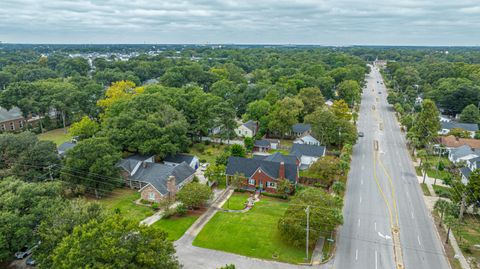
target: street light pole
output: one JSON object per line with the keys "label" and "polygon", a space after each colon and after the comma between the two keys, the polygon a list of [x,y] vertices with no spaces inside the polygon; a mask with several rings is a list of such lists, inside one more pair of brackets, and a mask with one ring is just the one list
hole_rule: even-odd
{"label": "street light pole", "polygon": [[310,206],[307,206],[306,211],[305,209],[306,213],[307,226],[306,231],[306,261],[308,261],[309,253],[309,218],[310,210]]}

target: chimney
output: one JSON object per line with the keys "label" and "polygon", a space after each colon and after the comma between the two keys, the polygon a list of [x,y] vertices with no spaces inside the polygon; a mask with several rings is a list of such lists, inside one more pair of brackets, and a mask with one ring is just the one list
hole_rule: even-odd
{"label": "chimney", "polygon": [[285,177],[285,168],[283,160],[281,163],[280,161],[279,173],[279,177],[280,179],[284,179]]}
{"label": "chimney", "polygon": [[170,176],[167,181],[167,189],[169,193],[169,198],[173,200],[173,198],[174,200],[176,195],[177,189],[176,184],[176,180],[174,176]]}

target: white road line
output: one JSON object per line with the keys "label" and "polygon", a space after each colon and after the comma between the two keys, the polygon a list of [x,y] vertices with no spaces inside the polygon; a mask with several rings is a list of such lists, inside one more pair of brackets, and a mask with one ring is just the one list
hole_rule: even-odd
{"label": "white road line", "polygon": [[358,260],[358,249],[356,249],[355,260]]}
{"label": "white road line", "polygon": [[378,269],[378,255],[376,249],[375,252],[375,269]]}
{"label": "white road line", "polygon": [[360,226],[360,219],[358,219],[358,226]]}
{"label": "white road line", "polygon": [[413,211],[411,211],[411,215],[412,219],[414,219],[414,215]]}
{"label": "white road line", "polygon": [[374,226],[375,232],[377,230],[377,226],[376,222],[374,222]]}
{"label": "white road line", "polygon": [[363,186],[363,180],[362,178],[361,183]]}
{"label": "white road line", "polygon": [[362,196],[360,196],[360,203],[362,203]]}
{"label": "white road line", "polygon": [[419,234],[417,237],[419,245],[421,245]]}

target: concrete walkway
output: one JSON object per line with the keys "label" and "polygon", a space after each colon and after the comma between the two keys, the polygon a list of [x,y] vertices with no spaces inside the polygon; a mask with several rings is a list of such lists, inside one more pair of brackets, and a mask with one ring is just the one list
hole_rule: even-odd
{"label": "concrete walkway", "polygon": [[320,265],[323,260],[323,249],[325,241],[325,239],[324,237],[320,237],[317,241],[314,249],[312,255],[311,259],[312,265]]}
{"label": "concrete walkway", "polygon": [[[424,196],[424,200],[427,208],[429,212],[431,218],[433,213],[435,203],[439,200],[443,200],[450,201],[449,199],[438,197],[435,193],[432,186],[433,182],[433,179],[427,177],[425,182],[432,196]],[[463,269],[470,269],[470,266],[465,257],[461,251],[461,250],[452,231],[449,236],[449,243],[452,247],[455,253],[455,258],[459,260],[460,264]],[[419,183],[423,183],[423,177],[419,176]],[[447,233],[447,229],[448,230],[446,226],[443,227]],[[440,185],[439,181],[437,181],[437,185]],[[442,182],[442,186],[445,186]]]}
{"label": "concrete walkway", "polygon": [[[159,210],[151,216],[148,217],[141,221],[140,224],[149,226],[161,219],[163,216],[165,211],[163,210]],[[176,209],[179,204],[180,204],[179,202],[175,202],[168,208],[171,209]]]}

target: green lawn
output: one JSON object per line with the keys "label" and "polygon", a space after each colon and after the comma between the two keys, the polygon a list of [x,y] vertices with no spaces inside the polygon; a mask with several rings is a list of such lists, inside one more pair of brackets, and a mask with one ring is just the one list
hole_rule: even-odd
{"label": "green lawn", "polygon": [[450,198],[451,194],[451,189],[450,187],[446,187],[437,185],[432,185],[433,189],[438,196],[445,198]]}
{"label": "green lawn", "polygon": [[431,196],[431,194],[426,184],[424,183],[419,184],[421,185],[421,188],[423,192],[424,196]]}
{"label": "green lawn", "polygon": [[284,213],[288,206],[288,202],[282,201],[276,199],[264,197],[249,211],[245,213],[238,213],[218,212],[203,229],[193,242],[193,245],[201,247],[219,250],[257,258],[272,259],[284,262],[297,263],[303,262],[305,256],[305,252],[304,248],[297,248],[283,241],[280,237],[277,227],[278,220]]}
{"label": "green lawn", "polygon": [[136,190],[123,188],[121,189],[117,189],[108,197],[102,198],[96,201],[102,204],[108,209],[114,210],[119,209],[121,214],[125,216],[133,219],[140,222],[140,221],[153,214],[154,212],[150,207],[138,205],[134,204],[134,201],[140,198],[140,193]]}
{"label": "green lawn", "polygon": [[196,155],[199,159],[200,160],[205,160],[209,163],[214,164],[215,162],[216,157],[221,154],[226,146],[227,145],[223,145],[215,144],[211,143],[210,145],[206,145],[203,143],[199,143],[193,146],[192,146],[189,152],[191,154]]}
{"label": "green lawn", "polygon": [[[428,169],[427,172],[428,177],[441,179],[446,177],[447,175],[448,177],[448,173],[445,168],[444,170],[442,171],[437,171],[437,166],[439,162],[439,160],[443,163],[445,167],[449,166],[451,164],[450,160],[446,157],[441,156],[443,157],[438,158],[438,155],[429,155],[427,158],[427,162],[430,163],[431,169]],[[420,168],[416,168],[417,172],[417,176],[418,175],[422,176]]]}
{"label": "green lawn", "polygon": [[64,129],[63,128],[59,128],[59,129],[52,130],[38,135],[39,140],[48,140],[53,142],[58,146],[65,142],[70,141],[72,136],[67,133],[67,134],[64,133]]}
{"label": "green lawn", "polygon": [[292,147],[293,143],[293,140],[285,139],[280,139],[280,145],[283,146],[288,147]]}
{"label": "green lawn", "polygon": [[168,219],[160,219],[151,226],[160,228],[168,233],[168,239],[172,241],[178,240],[195,221],[199,218],[200,214],[191,214],[186,216],[178,217],[172,217]]}
{"label": "green lawn", "polygon": [[456,238],[458,242],[463,254],[465,255],[467,259],[474,258],[478,262],[480,262],[480,249],[473,246],[480,244],[480,224],[477,216],[466,214],[464,217],[464,222],[459,225],[458,229],[455,229],[454,232]]}
{"label": "green lawn", "polygon": [[222,208],[226,209],[239,210],[244,209],[245,207],[245,202],[246,204],[248,198],[250,195],[250,193],[234,193],[229,199],[223,206]]}

